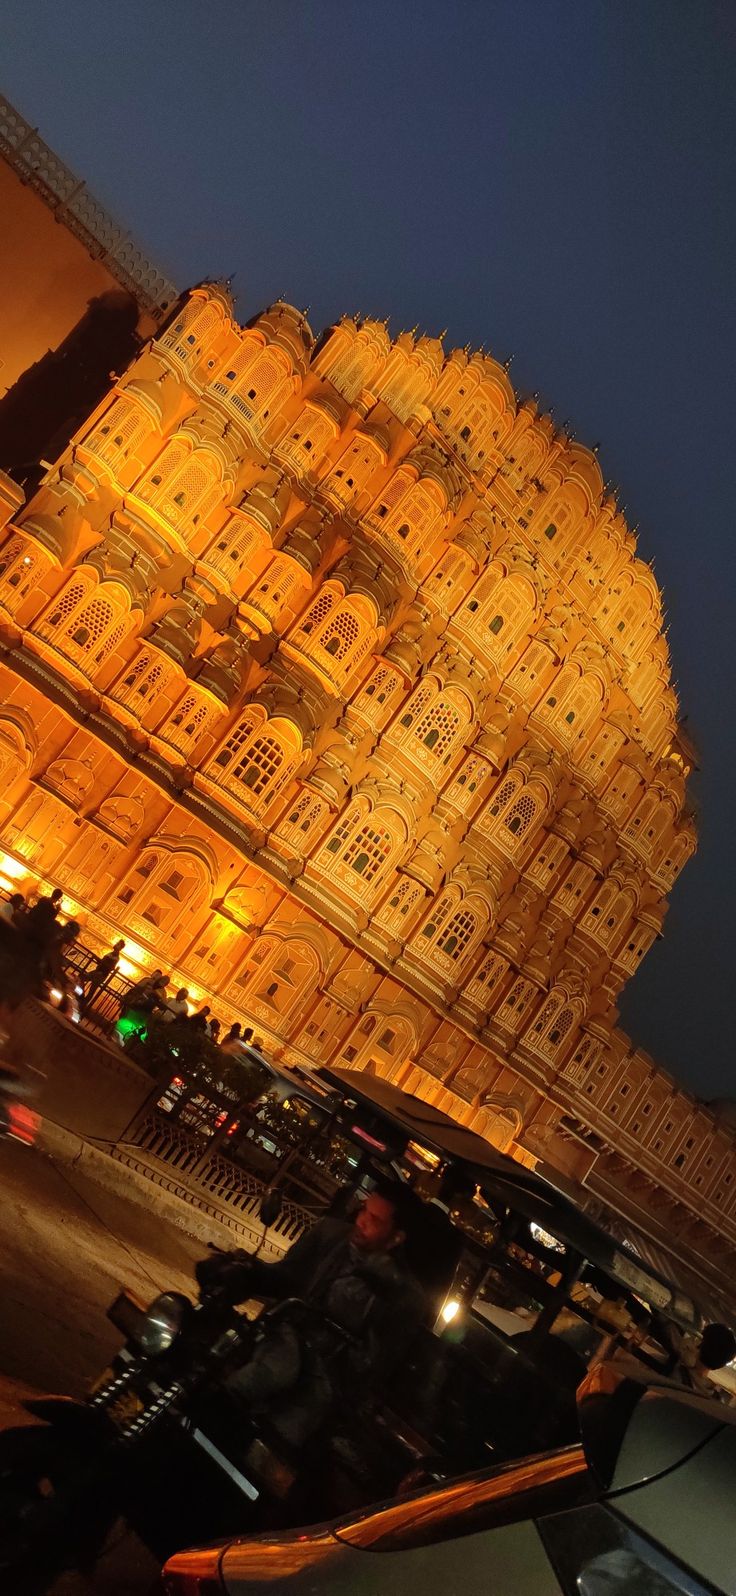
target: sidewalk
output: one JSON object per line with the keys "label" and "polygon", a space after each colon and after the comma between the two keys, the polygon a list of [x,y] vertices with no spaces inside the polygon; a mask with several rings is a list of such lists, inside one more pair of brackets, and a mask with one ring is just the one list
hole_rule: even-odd
{"label": "sidewalk", "polygon": [[288,1241],[274,1231],[263,1231],[263,1227],[244,1216],[237,1216],[212,1200],[211,1194],[196,1186],[196,1182],[184,1182],[165,1164],[131,1144],[120,1143],[104,1146],[84,1138],[45,1119],[40,1124],[36,1145],[56,1162],[82,1169],[91,1180],[133,1203],[149,1210],[153,1207],[160,1218],[206,1246],[211,1242],[223,1248],[242,1246],[250,1252],[261,1243],[264,1256],[281,1257],[288,1248]]}

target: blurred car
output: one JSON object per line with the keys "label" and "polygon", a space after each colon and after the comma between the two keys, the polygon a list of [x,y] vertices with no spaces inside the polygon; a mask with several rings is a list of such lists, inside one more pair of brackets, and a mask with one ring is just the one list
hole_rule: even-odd
{"label": "blurred car", "polygon": [[590,1372],[578,1394],[581,1442],[427,1488],[328,1525],[254,1538],[175,1555],[163,1570],[165,1596],[344,1596],[404,1596],[416,1589],[429,1596],[585,1596],[736,1596],[736,1415],[721,1405],[665,1383],[643,1385],[607,1364]]}

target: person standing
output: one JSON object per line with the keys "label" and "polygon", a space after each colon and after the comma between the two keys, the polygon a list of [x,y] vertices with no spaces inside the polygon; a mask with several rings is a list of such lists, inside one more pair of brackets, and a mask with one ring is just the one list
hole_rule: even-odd
{"label": "person standing", "polygon": [[188,1014],[188,1000],[189,996],[188,989],[182,988],[176,992],[175,996],[167,1001],[166,1009],[162,1016],[163,1020],[167,1023],[171,1023],[181,1018],[186,1018]]}
{"label": "person standing", "polygon": [[206,1003],[202,1008],[191,1015],[189,1022],[193,1029],[202,1032],[209,1037],[210,1033],[210,1024],[211,1006]]}
{"label": "person standing", "polygon": [[112,949],[98,959],[90,972],[85,994],[84,1003],[84,1009],[90,1006],[95,995],[117,968],[119,963],[120,957],[125,945],[121,938],[113,945]]}
{"label": "person standing", "polygon": [[162,988],[165,995],[167,980],[161,971],[157,970],[143,977],[130,988],[123,998],[120,1015],[126,1015],[130,1013],[151,1014],[157,1009],[164,1008],[166,998],[161,996]]}
{"label": "person standing", "polygon": [[63,891],[57,887],[49,896],[41,895],[24,916],[23,929],[28,939],[42,954],[46,952],[52,942],[63,900]]}
{"label": "person standing", "polygon": [[0,904],[0,925],[14,929],[19,929],[26,915],[26,901],[20,893],[14,893]]}
{"label": "person standing", "polygon": [[244,1042],[241,1032],[241,1026],[240,1022],[235,1022],[225,1036],[219,1045],[222,1052],[232,1056],[242,1055],[244,1051]]}

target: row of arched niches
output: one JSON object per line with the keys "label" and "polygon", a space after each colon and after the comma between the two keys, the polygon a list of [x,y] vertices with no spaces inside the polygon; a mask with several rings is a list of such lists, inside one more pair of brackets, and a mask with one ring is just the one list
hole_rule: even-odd
{"label": "row of arched niches", "polygon": [[140,354],[55,464],[0,546],[0,607],[27,646],[124,727],[131,746],[178,768],[180,782],[239,820],[262,850],[365,924],[381,922],[410,961],[432,967],[452,991],[475,979],[504,936],[513,954],[515,917],[534,912],[540,972],[559,954],[561,911],[576,928],[568,962],[583,971],[608,959],[621,986],[661,928],[665,896],[696,843],[686,800],[687,754],[680,735],[657,584],[603,479],[596,455],[558,431],[534,401],[518,402],[506,369],[485,353],[443,349],[442,340],[405,333],[392,340],[381,321],[344,318],[316,341],[304,315],[282,301],[239,328],[227,290],[207,284],[188,294],[167,326]]}

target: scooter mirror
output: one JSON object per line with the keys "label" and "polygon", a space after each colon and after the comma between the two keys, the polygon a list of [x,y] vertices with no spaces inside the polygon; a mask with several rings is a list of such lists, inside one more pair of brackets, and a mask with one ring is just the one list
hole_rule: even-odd
{"label": "scooter mirror", "polygon": [[259,1212],[262,1222],[267,1226],[273,1225],[280,1216],[282,1209],[282,1197],[279,1191],[266,1191],[260,1203]]}

